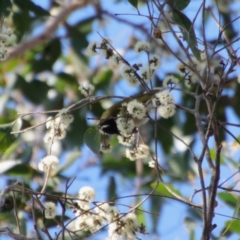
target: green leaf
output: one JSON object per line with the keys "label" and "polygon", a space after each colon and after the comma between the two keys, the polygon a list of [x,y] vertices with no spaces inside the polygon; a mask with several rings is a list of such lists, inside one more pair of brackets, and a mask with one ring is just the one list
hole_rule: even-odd
{"label": "green leaf", "polygon": [[46,96],[49,89],[49,88],[46,83],[36,80],[34,80],[30,82],[26,82],[24,78],[22,76],[18,75],[17,74],[17,79],[16,83],[15,88],[19,89],[23,92],[24,96],[34,103],[36,104],[40,104],[44,101]]}
{"label": "green leaf", "polygon": [[17,138],[13,135],[15,134],[11,134],[13,125],[14,125],[15,121],[12,123],[0,125],[0,154],[4,153],[11,145],[15,140]]}
{"label": "green leaf", "polygon": [[32,19],[29,14],[29,13],[25,11],[23,12],[14,12],[13,15],[13,19],[15,30],[19,39],[21,39],[25,33],[29,31],[32,21]]}
{"label": "green leaf", "polygon": [[109,84],[111,79],[113,75],[113,71],[108,69],[109,70],[98,71],[94,76],[92,82],[94,85],[96,89],[101,89],[101,91],[104,87],[105,88],[109,89]]}
{"label": "green leaf", "polygon": [[200,53],[197,47],[197,39],[194,31],[194,27],[191,21],[186,15],[174,8],[172,8],[172,17],[174,21],[179,27],[179,28],[183,35],[183,39],[187,42],[189,47],[192,51],[197,60],[201,61]]}
{"label": "green leaf", "polygon": [[133,7],[138,8],[138,0],[128,0],[128,1]]}
{"label": "green leaf", "polygon": [[20,8],[24,11],[29,11],[33,13],[37,16],[39,17],[44,16],[48,16],[50,15],[49,12],[44,9],[40,6],[37,5],[33,2],[29,0],[14,0],[14,3]]}
{"label": "green leaf", "polygon": [[94,153],[99,154],[101,139],[99,131],[97,127],[92,127],[88,129],[87,129],[84,135],[84,141],[85,143]]}
{"label": "green leaf", "polygon": [[[170,197],[174,197],[174,195],[171,195],[173,194],[169,192],[165,186],[166,185],[171,191],[180,196],[181,196],[181,193],[170,184],[165,184],[164,186],[164,184],[160,182],[158,185],[157,189],[156,189],[155,193],[158,194],[164,195]],[[151,184],[151,186],[153,189],[156,185],[156,182],[155,182]]]}
{"label": "green leaf", "polygon": [[7,161],[0,162],[0,174],[2,174],[9,170],[10,169],[21,163],[21,160],[5,160]]}
{"label": "green leaf", "polygon": [[1,0],[0,3],[0,17],[1,17],[3,13],[5,15],[3,16],[8,16],[10,12],[10,10],[12,6],[12,4],[10,0]]}
{"label": "green leaf", "polygon": [[231,193],[225,192],[220,192],[219,194],[218,192],[218,197],[228,205],[234,208],[236,207],[237,203],[237,196]]}
{"label": "green leaf", "polygon": [[[214,162],[216,159],[216,150],[214,149],[210,149],[210,155]],[[220,164],[224,164],[224,159],[221,153],[220,155]]]}
{"label": "green leaf", "polygon": [[66,87],[68,87],[77,91],[79,86],[77,82],[77,79],[73,76],[69,74],[64,72],[61,72],[56,75],[57,77],[57,81],[55,85],[56,90],[57,90],[62,93],[65,93],[66,89]]}
{"label": "green leaf", "polygon": [[69,167],[80,157],[81,153],[82,152],[77,151],[71,152],[66,155],[66,162],[61,166],[57,167],[56,171],[55,169],[52,175],[53,176],[58,175],[56,174],[60,173],[65,170],[69,168],[67,167]]}
{"label": "green leaf", "polygon": [[108,200],[111,200],[117,198],[117,195],[116,188],[117,190],[116,183],[115,179],[112,175],[109,180],[108,191]]}
{"label": "green leaf", "polygon": [[190,1],[191,0],[168,0],[167,3],[172,7],[180,11],[181,11],[187,7],[189,5]]}
{"label": "green leaf", "polygon": [[33,178],[37,176],[42,176],[41,174],[29,165],[25,164],[18,164],[7,171],[4,173],[8,175],[8,176],[21,177]]}
{"label": "green leaf", "polygon": [[233,220],[225,222],[225,228],[224,232],[225,234],[227,230],[228,231],[234,232],[239,234],[240,232],[240,221],[238,220]]}
{"label": "green leaf", "polygon": [[115,151],[113,151],[116,156],[116,157],[114,156],[110,153],[104,154],[103,159],[104,157],[104,161],[102,164],[102,170],[101,174],[103,177],[106,173],[110,172],[111,174],[112,172],[117,173],[121,173],[122,176],[126,176],[129,178],[133,178],[135,177],[136,167],[134,162],[132,161],[128,161],[130,160],[125,157],[121,157],[121,159],[117,159],[116,161],[116,158],[119,158],[119,154],[116,154]]}
{"label": "green leaf", "polygon": [[86,38],[86,33],[81,31],[79,28],[80,27],[75,27],[67,26],[68,33],[70,40],[72,46],[74,51],[79,57],[81,59],[86,62],[87,60],[86,56],[82,53],[82,50],[87,48],[86,47],[88,46],[88,42]]}
{"label": "green leaf", "polygon": [[[149,198],[150,204],[150,212],[159,213],[160,213],[162,208],[163,208],[164,200],[164,198],[156,196],[151,196],[150,200]],[[153,232],[157,232],[158,227],[159,217],[158,215],[152,214],[151,218],[152,224],[152,230]]]}
{"label": "green leaf", "polygon": [[32,64],[31,69],[36,73],[47,70],[52,70],[52,67],[55,62],[60,57],[61,53],[61,43],[59,39],[55,38],[56,39],[51,40],[48,44],[44,46],[44,48],[39,51],[38,56],[39,54],[38,59],[34,59],[32,62]]}
{"label": "green leaf", "polygon": [[189,177],[189,175],[194,176],[194,171],[192,167],[192,158],[191,154],[187,151],[185,153],[177,152],[179,153],[170,154],[168,158],[169,169],[168,174],[170,177],[176,180],[183,181],[187,181]]}

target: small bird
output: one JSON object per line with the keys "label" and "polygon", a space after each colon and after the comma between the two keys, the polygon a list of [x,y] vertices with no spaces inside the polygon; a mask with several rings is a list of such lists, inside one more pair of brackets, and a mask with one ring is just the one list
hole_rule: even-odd
{"label": "small bird", "polygon": [[[117,126],[117,124],[116,120],[118,119],[118,115],[121,111],[123,104],[126,103],[126,104],[134,100],[136,100],[141,103],[145,105],[150,99],[154,97],[155,94],[162,90],[153,90],[153,91],[145,93],[135,96],[126,98],[120,102],[116,103],[104,112],[103,113],[101,117],[98,125],[101,131],[106,134],[114,134],[121,135],[121,134]],[[145,124],[148,120],[147,116],[141,119],[133,118],[130,117],[132,116],[129,115],[125,117],[127,118],[128,116],[133,119],[134,125],[134,129],[135,129],[140,126]],[[151,109],[147,109],[147,113],[149,110]]]}

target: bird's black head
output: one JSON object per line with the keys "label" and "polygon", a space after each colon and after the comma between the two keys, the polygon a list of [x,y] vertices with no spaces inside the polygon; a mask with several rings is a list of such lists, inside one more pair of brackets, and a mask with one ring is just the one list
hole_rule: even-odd
{"label": "bird's black head", "polygon": [[105,133],[108,134],[116,134],[120,135],[120,133],[117,127],[116,122],[114,118],[110,118],[106,119],[102,119],[99,124],[100,129]]}

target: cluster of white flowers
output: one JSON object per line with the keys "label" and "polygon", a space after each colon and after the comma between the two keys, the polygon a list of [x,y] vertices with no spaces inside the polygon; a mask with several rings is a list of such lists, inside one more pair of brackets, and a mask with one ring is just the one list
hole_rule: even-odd
{"label": "cluster of white flowers", "polygon": [[42,159],[41,160],[38,165],[39,170],[46,173],[51,169],[57,168],[55,167],[59,164],[59,160],[56,156],[52,155],[49,155],[47,156]]}
{"label": "cluster of white flowers", "polygon": [[127,66],[125,65],[122,69],[122,75],[127,81],[131,86],[135,86],[139,85],[140,82],[138,78],[137,77],[137,71],[141,69],[141,73],[139,75],[143,81],[148,82],[151,80],[154,74],[154,73],[161,64],[160,58],[155,54],[153,54],[153,55],[149,57],[149,64],[146,66],[142,67],[142,64],[138,64],[134,65],[136,67]]}
{"label": "cluster of white flowers", "polygon": [[113,54],[111,58],[111,59],[113,66],[117,66],[123,61],[122,57],[119,56],[121,55]]}
{"label": "cluster of white flowers", "polygon": [[142,79],[146,82],[148,82],[152,79],[154,72],[154,70],[150,68],[148,67],[150,66],[145,66],[147,67],[143,67],[142,70],[141,75]]}
{"label": "cluster of white flowers", "polygon": [[140,53],[141,51],[150,52],[151,47],[149,43],[145,41],[138,41],[135,46],[134,48],[137,53]]}
{"label": "cluster of white flowers", "polygon": [[[156,69],[161,65],[161,61],[158,55],[156,54],[152,54],[154,55],[148,56],[148,66],[146,66],[142,68],[142,64],[135,64],[131,66],[129,65],[124,65],[121,72],[122,75],[127,81],[131,86],[138,86],[142,80],[147,82],[151,80]],[[114,51],[110,45],[110,40],[106,38],[102,38],[102,42],[91,42],[88,46],[86,52],[87,55],[92,56],[98,54],[98,51],[102,53],[106,59],[107,59],[111,60],[114,66],[118,66],[120,63],[124,63],[124,59],[118,53]],[[135,51],[138,53],[142,51],[149,52],[150,52],[151,44],[145,41],[138,41],[135,46]],[[81,92],[84,91],[83,95],[89,95],[87,91],[86,93],[81,87]],[[138,74],[137,71],[140,70],[141,68],[141,73]]]}
{"label": "cluster of white flowers", "polygon": [[179,82],[177,78],[175,76],[171,75],[167,75],[164,79],[163,82],[163,86],[166,87],[170,86],[170,88],[171,88],[175,87],[178,83]]}
{"label": "cluster of white flowers", "polygon": [[135,86],[139,85],[139,81],[136,76],[135,71],[135,69],[129,66],[125,65],[126,66],[123,66],[122,70],[122,74],[123,78],[125,78],[129,84],[129,85],[134,86]]}
{"label": "cluster of white flowers", "polygon": [[96,214],[90,211],[90,205],[93,201],[95,199],[96,193],[94,189],[90,187],[86,186],[82,187],[79,191],[78,197],[79,199],[76,203],[78,207],[75,210],[75,214],[77,218],[75,222],[75,226],[76,230],[82,230],[87,231],[94,232],[98,230],[102,227],[101,223],[102,221],[102,217],[100,214]]}
{"label": "cluster of white flowers", "polygon": [[51,202],[46,202],[45,204],[44,215],[45,213],[45,218],[49,219],[53,219],[56,215],[56,207],[55,203]]}
{"label": "cluster of white flowers", "polygon": [[93,85],[86,80],[82,82],[81,81],[79,88],[79,89],[84,96],[87,97],[91,96],[93,93],[95,89]]}
{"label": "cluster of white flowers", "polygon": [[176,106],[175,106],[173,97],[170,92],[162,91],[163,92],[159,92],[152,98],[152,102],[153,106],[158,108],[158,112],[161,117],[166,118],[172,117],[175,114],[176,110]]}
{"label": "cluster of white flowers", "polygon": [[128,213],[126,216],[119,218],[115,221],[109,224],[109,229],[108,231],[109,239],[118,240],[123,239],[127,239],[131,240],[132,239],[136,239],[137,235],[136,234],[137,229],[138,231],[136,216],[134,213]]}
{"label": "cluster of white flowers", "polygon": [[10,28],[8,28],[5,33],[0,32],[0,61],[5,61],[7,59],[9,55],[8,50],[7,48],[12,45],[14,45],[16,41],[16,37],[13,33],[12,29]]}
{"label": "cluster of white flowers", "polygon": [[146,108],[140,101],[139,103],[136,99],[131,101],[127,104],[127,109],[129,113],[130,114],[135,118],[139,119],[143,119],[146,115]]}
{"label": "cluster of white flowers", "polygon": [[112,148],[110,144],[108,143],[102,143],[100,147],[100,152],[105,153],[111,152]]}
{"label": "cluster of white flowers", "polygon": [[[187,61],[187,65],[192,65],[192,68],[196,71],[193,71],[183,64],[181,62],[178,66],[178,69],[181,73],[185,75],[185,84],[187,87],[191,87],[199,82],[199,75],[201,79],[202,77],[204,82],[207,69],[207,64],[209,64],[209,68],[210,70],[209,75],[209,79],[211,84],[217,83],[219,82],[219,78],[218,74],[223,70],[223,64],[221,60],[218,56],[215,56],[210,59],[209,55],[208,58],[208,62],[207,60],[206,53],[204,52],[202,53],[201,54],[201,60],[199,61],[193,58],[192,60],[193,64],[191,64]],[[197,73],[199,74],[197,76],[196,72]]]}
{"label": "cluster of white flowers", "polygon": [[156,161],[152,160],[148,162],[148,166],[151,168],[155,168],[155,162]]}
{"label": "cluster of white flowers", "polygon": [[102,53],[106,59],[111,59],[114,55],[114,53],[112,49],[109,45],[110,42],[111,44],[111,40],[105,37],[106,38],[103,38],[101,42],[96,42],[96,41],[89,43],[89,44],[86,50],[86,55],[90,56],[94,56],[94,55],[98,54],[98,51]]}
{"label": "cluster of white flowers", "polygon": [[158,55],[156,54],[154,54],[150,56],[149,59],[149,68],[153,70],[154,70],[158,69],[161,65],[161,61]]}
{"label": "cluster of white flowers", "polygon": [[125,113],[123,114],[121,113],[117,115],[117,119],[116,121],[117,127],[121,135],[126,136],[130,136],[133,132],[134,126],[135,128],[134,121],[129,114],[125,114]]}
{"label": "cluster of white flowers", "polygon": [[[121,107],[121,109],[118,115],[117,114],[116,124],[119,131],[121,135],[127,138],[131,136],[135,127],[138,127],[142,123],[147,121],[146,114],[146,107],[140,102],[139,102],[135,99],[127,103],[123,103]],[[142,119],[146,118],[146,121]]]}
{"label": "cluster of white flowers", "polygon": [[132,161],[136,160],[137,159],[142,159],[148,157],[149,153],[149,149],[147,145],[143,144],[139,144],[138,146],[131,150],[132,149],[126,149],[126,154],[125,152],[126,157],[130,159]]}
{"label": "cluster of white flowers", "polygon": [[[191,70],[187,68],[184,64],[180,63],[178,66],[178,69],[182,75],[184,75],[185,78],[184,81],[185,86],[189,87],[189,88],[198,83],[199,81],[198,76]],[[198,61],[193,61],[194,63],[194,69],[195,67],[197,72],[198,71],[199,73],[200,69],[199,66]]]}
{"label": "cluster of white flowers", "polygon": [[136,238],[136,231],[138,231],[137,221],[135,213],[129,213],[125,215],[121,215],[119,211],[115,206],[111,206],[107,203],[100,202],[96,204],[94,208],[90,208],[90,204],[94,199],[96,194],[94,189],[90,187],[82,187],[79,192],[79,201],[76,202],[74,211],[76,216],[75,224],[75,228],[77,231],[80,230],[89,231],[93,233],[97,231],[106,225],[108,225],[108,233],[109,239],[119,239],[126,238],[130,240]]}
{"label": "cluster of white flowers", "polygon": [[126,146],[132,146],[134,139],[134,135],[128,136],[130,137],[126,137],[119,135],[117,137],[119,143]]}
{"label": "cluster of white flowers", "polygon": [[99,47],[99,43],[95,41],[90,43],[89,44],[86,50],[86,55],[91,56],[97,55],[98,54],[97,50]]}
{"label": "cluster of white flowers", "polygon": [[44,142],[53,142],[54,139],[61,139],[65,138],[66,134],[66,130],[70,124],[74,119],[73,115],[66,113],[68,112],[64,109],[63,109],[56,118],[49,117],[47,120],[46,124],[46,128],[49,129],[44,138]]}
{"label": "cluster of white flowers", "polygon": [[90,187],[84,186],[86,187],[82,187],[79,191],[79,192],[78,196],[80,200],[83,200],[87,202],[88,203],[94,202],[92,201],[95,199],[96,193],[94,189]]}

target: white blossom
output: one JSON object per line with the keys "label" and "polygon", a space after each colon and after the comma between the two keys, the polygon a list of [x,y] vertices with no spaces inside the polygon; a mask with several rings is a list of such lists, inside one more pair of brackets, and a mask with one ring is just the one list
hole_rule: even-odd
{"label": "white blossom", "polygon": [[107,203],[100,202],[95,205],[97,205],[94,209],[97,214],[105,218],[109,213],[110,215],[111,209],[111,208],[109,204]]}
{"label": "white blossom", "polygon": [[110,48],[105,48],[100,50],[103,55],[105,58],[106,59],[111,59],[111,58],[113,55],[114,54],[112,49]]}
{"label": "white blossom", "polygon": [[114,206],[109,206],[108,210],[107,208],[107,212],[106,216],[105,216],[109,223],[114,221],[118,219],[120,217],[120,213],[118,209]]}
{"label": "white blossom", "polygon": [[140,145],[131,150],[132,149],[126,149],[125,156],[131,160],[132,161],[136,160],[137,159],[141,159],[146,158],[149,154],[149,150],[148,146],[144,144],[140,144]]}
{"label": "white blossom", "polygon": [[87,97],[91,95],[92,95],[92,92],[93,94],[95,88],[93,88],[95,87],[86,80],[82,82],[81,81],[79,88],[79,89],[84,96]]}
{"label": "white blossom", "polygon": [[42,161],[38,164],[38,166],[39,170],[44,172],[48,172],[48,169],[52,169],[57,168],[55,167],[59,164],[59,160],[56,156],[52,155],[49,155],[44,158],[40,160]]}
{"label": "white blossom", "polygon": [[155,162],[156,161],[152,160],[148,162],[148,166],[151,168],[155,168]]}
{"label": "white blossom", "polygon": [[9,36],[8,35],[4,33],[0,33],[0,42],[1,46],[6,46],[8,41]]}
{"label": "white blossom", "polygon": [[136,233],[135,233],[137,226],[136,217],[134,213],[130,213],[125,216],[117,220],[119,221],[111,222],[109,225],[108,236],[109,234],[109,239],[114,239],[119,240],[126,239],[131,240],[136,239]]}
{"label": "white blossom", "polygon": [[118,66],[122,61],[122,59],[119,55],[113,54],[110,59],[111,59],[111,60],[113,64],[113,66]]}
{"label": "white blossom", "polygon": [[129,160],[133,161],[139,158],[138,157],[138,156],[135,150],[126,149],[126,150],[125,154],[126,158],[131,159]]}
{"label": "white blossom", "polygon": [[45,205],[44,214],[45,212],[45,218],[49,219],[53,219],[56,215],[56,206],[54,202],[46,202]]}
{"label": "white blossom", "polygon": [[171,117],[175,114],[176,110],[176,108],[175,104],[170,104],[166,105],[162,105],[158,107],[158,112],[160,116],[167,119],[167,118]]}
{"label": "white blossom", "polygon": [[134,48],[137,53],[140,53],[141,51],[150,52],[150,49],[151,47],[149,43],[145,41],[138,41],[135,46]]}
{"label": "white blossom", "polygon": [[133,213],[129,213],[121,219],[123,220],[121,221],[124,221],[126,225],[125,224],[127,232],[132,232],[136,230],[137,226],[137,219],[135,214]]}
{"label": "white blossom", "polygon": [[138,80],[134,74],[134,69],[132,67],[125,65],[122,69],[122,73],[123,79],[124,77],[131,86],[135,86],[139,85],[139,81]]}
{"label": "white blossom", "polygon": [[148,146],[144,144],[140,144],[136,149],[136,152],[139,158],[146,158],[149,154],[149,148]]}
{"label": "white blossom", "polygon": [[151,99],[153,107],[157,107],[161,105],[160,99],[157,97],[155,96]]}
{"label": "white blossom", "polygon": [[80,200],[83,200],[89,203],[91,203],[95,198],[96,194],[94,189],[90,187],[86,186],[84,187],[82,187],[79,191],[79,192],[78,196]]}
{"label": "white blossom", "polygon": [[54,136],[54,134],[50,131],[46,132],[46,133],[43,139],[43,140],[45,143],[49,143],[53,142]]}
{"label": "white blossom", "polygon": [[159,66],[161,66],[161,61],[158,55],[156,54],[154,54],[150,56],[149,61],[149,65],[150,69],[154,70],[158,69]]}
{"label": "white blossom", "polygon": [[163,85],[164,87],[168,87],[170,84],[171,88],[173,84],[174,86],[178,84],[178,80],[175,76],[171,75],[169,75],[165,77],[163,81]]}
{"label": "white blossom", "polygon": [[135,99],[131,101],[127,104],[127,109],[129,113],[130,114],[135,118],[139,119],[143,119],[146,115],[146,107],[140,102],[139,102]]}
{"label": "white blossom", "polygon": [[155,94],[155,97],[159,99],[160,103],[164,105],[171,103],[175,102],[174,101],[173,97],[171,93],[166,91],[160,91],[162,92],[157,92],[159,93]]}
{"label": "white blossom", "polygon": [[154,71],[153,69],[149,68],[149,66],[147,66],[143,68],[141,74],[142,78],[145,82],[149,82],[152,78]]}
{"label": "white blossom", "polygon": [[9,54],[6,48],[4,47],[0,47],[0,61],[4,61],[8,58]]}
{"label": "white blossom", "polygon": [[8,35],[7,43],[6,41],[6,46],[10,46],[15,45],[17,39],[15,35],[13,34],[9,36]]}
{"label": "white blossom", "polygon": [[117,127],[120,133],[124,136],[130,136],[132,133],[135,126],[134,125],[134,120],[129,117],[124,117],[120,114],[119,114],[116,121]]}
{"label": "white blossom", "polygon": [[99,43],[94,41],[94,42],[89,43],[89,44],[86,50],[86,55],[89,56],[93,56],[98,54],[99,53],[95,50],[98,48],[99,44]]}
{"label": "white blossom", "polygon": [[126,137],[119,135],[117,137],[119,143],[126,146],[131,146],[134,140],[134,136],[133,135],[129,137]]}
{"label": "white blossom", "polygon": [[56,118],[50,121],[47,121],[46,125],[48,129],[50,129],[46,134],[44,138],[44,142],[52,142],[54,139],[59,140],[65,138],[66,134],[66,126],[63,124],[61,122],[59,117]]}
{"label": "white blossom", "polygon": [[111,152],[112,148],[110,144],[108,143],[103,143],[105,144],[101,144],[100,149],[101,152],[106,153]]}
{"label": "white blossom", "polygon": [[90,208],[90,203],[84,200],[78,200],[74,203],[77,203],[81,210],[79,210],[74,214],[77,216],[79,216],[82,212],[83,211],[89,211],[91,207]]}
{"label": "white blossom", "polygon": [[60,114],[62,113],[58,114],[60,115],[60,121],[65,127],[66,129],[70,124],[71,123],[72,123],[74,119],[73,115],[72,114],[64,113]]}

